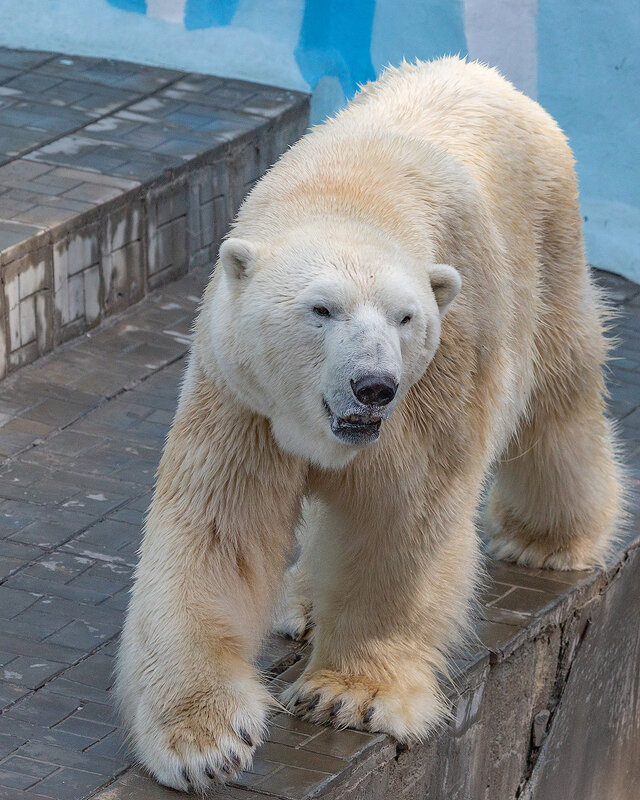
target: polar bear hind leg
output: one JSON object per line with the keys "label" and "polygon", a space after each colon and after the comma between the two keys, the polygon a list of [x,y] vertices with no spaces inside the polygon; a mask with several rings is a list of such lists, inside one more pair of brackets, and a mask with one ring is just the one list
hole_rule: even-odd
{"label": "polar bear hind leg", "polygon": [[497,470],[497,478],[489,499],[487,525],[490,541],[489,550],[493,556],[526,566],[568,570],[589,568],[603,563],[612,542],[621,510],[621,494],[613,440],[609,424],[601,412],[582,404],[580,408],[566,409],[565,414],[553,413],[548,409],[538,409],[505,455]]}
{"label": "polar bear hind leg", "polygon": [[590,278],[580,245],[579,216],[558,212],[555,227],[547,238],[548,267],[545,278],[544,311],[538,334],[535,385],[525,419],[498,462],[496,480],[488,502],[487,525],[492,555],[522,565],[566,570],[586,569],[603,563],[614,539],[622,515],[624,483],[612,427],[606,415],[603,369],[610,348],[604,332],[607,310]]}

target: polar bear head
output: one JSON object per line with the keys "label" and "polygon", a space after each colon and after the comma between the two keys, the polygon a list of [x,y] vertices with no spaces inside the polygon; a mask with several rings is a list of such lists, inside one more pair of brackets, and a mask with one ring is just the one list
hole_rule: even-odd
{"label": "polar bear head", "polygon": [[460,289],[460,275],[451,265],[418,263],[384,234],[367,226],[316,224],[288,231],[280,240],[267,242],[240,238],[227,238],[220,250],[220,271],[210,303],[210,336],[216,363],[239,401],[269,419],[280,447],[325,468],[343,467],[360,449],[376,442],[386,421],[412,385],[421,378],[440,341],[441,320]]}

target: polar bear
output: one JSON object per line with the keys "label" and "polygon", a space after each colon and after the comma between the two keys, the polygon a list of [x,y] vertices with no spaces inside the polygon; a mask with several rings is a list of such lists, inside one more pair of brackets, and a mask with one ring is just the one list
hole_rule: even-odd
{"label": "polar bear", "polygon": [[494,555],[523,565],[582,570],[603,561],[621,506],[621,481],[611,428],[605,416],[602,367],[607,354],[603,305],[585,266],[573,155],[553,119],[490,68],[454,58],[389,69],[336,117],[312,130],[273,167],[245,199],[205,293],[177,411],[158,473],[119,656],[117,690],[139,761],[164,785],[201,791],[246,767],[264,735],[271,700],[253,663],[271,616],[305,502],[301,605],[312,603],[313,651],[303,673],[282,698],[292,712],[317,722],[391,733],[400,740],[421,739],[442,716],[443,702],[436,676],[464,628],[478,570],[479,546],[474,521],[484,483],[493,474],[486,524]]}

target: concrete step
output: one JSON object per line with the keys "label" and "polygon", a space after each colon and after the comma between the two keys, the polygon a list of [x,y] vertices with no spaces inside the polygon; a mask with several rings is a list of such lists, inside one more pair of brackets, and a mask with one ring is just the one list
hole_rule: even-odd
{"label": "concrete step", "polygon": [[147,67],[118,61],[0,48],[0,266],[3,287],[0,296],[0,377],[50,351],[54,347],[96,326],[100,321],[140,300],[150,291],[201,265],[213,265],[218,245],[246,192],[276,158],[306,130],[308,116],[307,95],[241,81]]}
{"label": "concrete step", "polygon": [[[640,552],[637,541],[604,572],[558,574],[494,564],[489,567],[490,579],[474,629],[477,640],[454,665],[458,669],[450,689],[451,720],[427,742],[404,749],[386,736],[350,730],[333,731],[280,713],[271,719],[269,740],[257,750],[253,770],[207,796],[224,800],[257,800],[266,796],[286,800],[396,800],[400,798],[434,800],[556,800],[579,797],[588,800],[630,798],[640,793],[637,753],[640,742],[640,702],[638,698],[638,631],[640,627]],[[96,796],[102,800],[172,800],[177,794],[156,784],[134,767]],[[305,665],[306,653],[294,654],[301,659],[270,683],[275,692],[296,678]]]}

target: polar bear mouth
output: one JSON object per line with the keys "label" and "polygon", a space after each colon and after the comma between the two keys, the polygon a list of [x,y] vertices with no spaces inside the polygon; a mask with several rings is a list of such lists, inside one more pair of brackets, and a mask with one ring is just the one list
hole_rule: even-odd
{"label": "polar bear mouth", "polygon": [[332,432],[339,440],[352,445],[363,446],[373,443],[379,438],[382,420],[381,416],[370,416],[358,414],[351,414],[341,417],[333,412],[325,399],[323,397],[323,405],[329,418]]}

